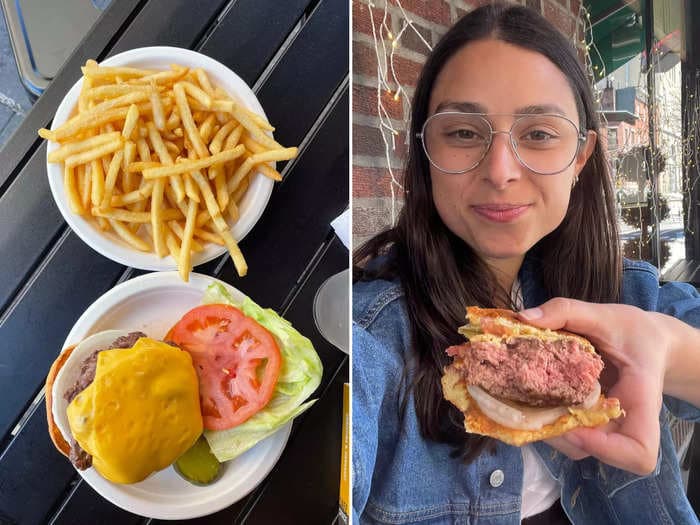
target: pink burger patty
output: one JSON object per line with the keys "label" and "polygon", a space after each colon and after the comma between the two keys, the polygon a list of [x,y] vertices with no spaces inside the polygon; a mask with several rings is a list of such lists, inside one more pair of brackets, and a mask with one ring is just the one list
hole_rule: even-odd
{"label": "pink burger patty", "polygon": [[582,403],[592,391],[603,368],[601,357],[582,348],[579,342],[573,339],[546,341],[532,338],[514,337],[502,342],[472,342],[448,348],[447,353],[455,358],[454,363],[464,376],[467,384],[479,386],[495,397],[535,406],[565,406]]}

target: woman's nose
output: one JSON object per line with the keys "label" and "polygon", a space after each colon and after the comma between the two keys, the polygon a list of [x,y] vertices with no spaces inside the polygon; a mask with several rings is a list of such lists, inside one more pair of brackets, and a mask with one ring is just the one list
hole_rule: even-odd
{"label": "woman's nose", "polygon": [[500,189],[504,188],[507,184],[520,178],[522,174],[522,166],[518,160],[511,144],[510,135],[506,132],[494,132],[490,146],[483,163],[484,172],[483,177],[496,187]]}

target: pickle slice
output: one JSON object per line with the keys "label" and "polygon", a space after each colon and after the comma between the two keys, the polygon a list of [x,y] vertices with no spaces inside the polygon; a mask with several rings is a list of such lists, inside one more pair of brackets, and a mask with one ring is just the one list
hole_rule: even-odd
{"label": "pickle slice", "polygon": [[198,439],[193,446],[189,449],[178,459],[174,465],[176,472],[186,480],[195,485],[208,485],[216,481],[220,476],[223,469],[221,465],[211,451],[206,440],[202,434]]}

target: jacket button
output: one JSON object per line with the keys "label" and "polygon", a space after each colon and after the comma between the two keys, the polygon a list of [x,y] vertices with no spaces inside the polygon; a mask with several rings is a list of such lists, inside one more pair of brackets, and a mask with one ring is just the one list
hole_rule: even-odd
{"label": "jacket button", "polygon": [[504,474],[502,470],[498,469],[492,472],[489,479],[490,485],[495,488],[499,487],[503,484],[504,478]]}

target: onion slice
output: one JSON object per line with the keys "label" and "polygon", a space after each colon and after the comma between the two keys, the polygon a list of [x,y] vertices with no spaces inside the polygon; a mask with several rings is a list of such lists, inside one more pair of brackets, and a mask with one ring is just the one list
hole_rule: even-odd
{"label": "onion slice", "polygon": [[[484,414],[495,422],[509,428],[521,430],[540,430],[543,426],[555,422],[559,417],[568,414],[568,409],[562,406],[560,407],[540,408],[521,406],[517,408],[497,399],[478,386],[472,385],[467,385],[468,392]],[[590,408],[596,403],[602,390],[598,381],[594,389],[579,407]]]}
{"label": "onion slice", "polygon": [[596,382],[593,389],[591,392],[581,405],[585,409],[589,409],[595,405],[598,401],[601,394],[601,386],[599,381]]}

